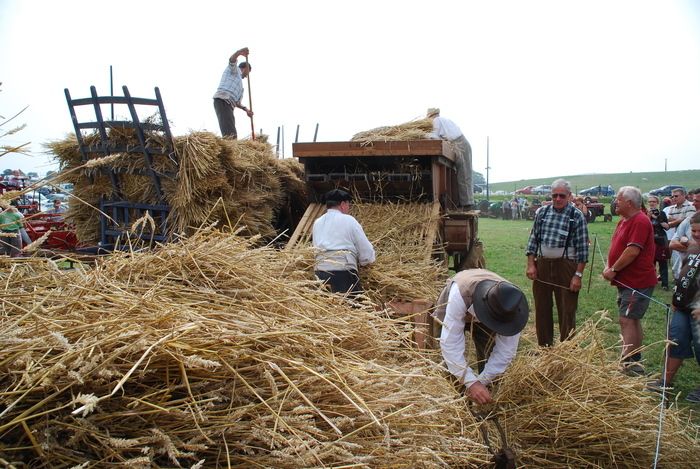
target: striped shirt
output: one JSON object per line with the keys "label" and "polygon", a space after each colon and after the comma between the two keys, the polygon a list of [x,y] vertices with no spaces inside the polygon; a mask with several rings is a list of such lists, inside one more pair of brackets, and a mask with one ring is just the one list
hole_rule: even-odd
{"label": "striped shirt", "polygon": [[569,204],[565,209],[559,212],[549,205],[540,207],[535,214],[535,221],[528,240],[526,255],[538,256],[540,252],[540,247],[544,250],[560,250],[566,246],[568,237],[568,243],[567,256],[578,263],[588,263],[589,242],[587,226],[584,216],[581,211]]}
{"label": "striped shirt", "polygon": [[213,97],[225,100],[233,107],[241,101],[244,92],[241,72],[236,62],[230,62],[222,74],[221,80],[216,92]]}

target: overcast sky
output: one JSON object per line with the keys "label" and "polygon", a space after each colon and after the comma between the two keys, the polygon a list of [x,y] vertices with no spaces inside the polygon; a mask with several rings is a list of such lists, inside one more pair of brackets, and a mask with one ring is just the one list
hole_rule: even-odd
{"label": "overcast sky", "polygon": [[[274,144],[278,126],[286,128],[285,156],[290,157],[297,124],[300,128],[299,141],[312,141],[315,125],[319,124],[318,141],[346,141],[357,132],[423,117],[428,107],[441,107],[443,116],[455,121],[473,146],[474,169],[485,174],[487,135],[490,139],[490,178],[492,182],[588,173],[641,172],[700,168],[700,0],[474,1],[262,1],[142,1],[0,0],[0,115],[6,118],[29,106],[16,122],[28,125],[21,133],[1,139],[0,146],[30,142],[32,156],[4,156],[0,166],[43,173],[56,167],[43,148],[44,142],[63,138],[72,128],[63,90],[68,87],[73,97],[88,97],[90,84],[96,86],[99,94],[109,94],[109,66],[113,65],[115,94],[126,84],[133,96],[154,97],[153,87],[159,86],[175,135],[204,129],[219,133],[211,99],[230,55],[241,46],[250,47],[251,81],[255,127],[270,135]],[[250,134],[250,123],[243,113],[236,111],[239,136]]]}

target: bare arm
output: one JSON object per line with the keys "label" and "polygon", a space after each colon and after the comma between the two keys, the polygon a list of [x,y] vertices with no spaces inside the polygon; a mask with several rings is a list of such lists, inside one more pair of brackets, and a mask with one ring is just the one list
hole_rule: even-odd
{"label": "bare arm", "polygon": [[614,279],[617,273],[622,270],[633,262],[636,257],[640,254],[641,248],[635,245],[630,245],[623,251],[621,255],[614,264],[614,265],[606,267],[606,268],[603,272],[603,276],[606,280],[610,281]]}
{"label": "bare arm", "polygon": [[249,51],[248,47],[245,47],[238,50],[230,57],[229,62],[229,63],[234,64],[236,64],[237,60],[238,57],[241,56],[248,57],[249,53]]}

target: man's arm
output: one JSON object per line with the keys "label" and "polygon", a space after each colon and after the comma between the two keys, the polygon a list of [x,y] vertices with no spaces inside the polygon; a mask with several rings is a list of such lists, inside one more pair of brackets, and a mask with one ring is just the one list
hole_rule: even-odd
{"label": "man's arm", "polygon": [[577,218],[576,229],[575,233],[576,237],[575,250],[576,248],[577,264],[576,273],[582,274],[580,276],[575,274],[570,281],[570,289],[572,292],[576,292],[580,291],[582,283],[582,275],[585,270],[586,265],[588,261],[589,247],[589,237],[587,225],[584,216],[578,214]]}
{"label": "man's arm", "polygon": [[581,262],[577,264],[576,272],[581,274],[581,276],[574,274],[570,282],[570,286],[569,288],[572,292],[576,292],[580,291],[582,284],[582,276],[585,270],[587,263],[585,262]]}
{"label": "man's arm", "polygon": [[473,371],[466,362],[465,355],[465,326],[466,322],[467,308],[456,284],[452,284],[447,301],[445,316],[440,337],[440,346],[441,354],[450,373],[468,388],[478,380]]}
{"label": "man's arm", "polygon": [[611,281],[615,278],[616,274],[632,263],[636,257],[640,254],[641,248],[637,245],[630,244],[625,249],[613,265],[606,267],[602,275],[606,280]]}
{"label": "man's arm", "polygon": [[376,261],[376,254],[373,246],[370,241],[369,241],[360,224],[355,220],[352,230],[353,243],[357,251],[358,261],[361,266],[367,265]]}
{"label": "man's arm", "polygon": [[229,63],[233,65],[237,65],[237,60],[239,56],[243,56],[247,58],[249,54],[249,50],[247,46],[236,51],[229,59]]}
{"label": "man's arm", "polygon": [[489,384],[498,377],[503,374],[514,358],[516,354],[520,336],[520,333],[513,336],[508,336],[496,335],[493,350],[486,363],[483,371],[479,376],[479,381],[484,384]]}

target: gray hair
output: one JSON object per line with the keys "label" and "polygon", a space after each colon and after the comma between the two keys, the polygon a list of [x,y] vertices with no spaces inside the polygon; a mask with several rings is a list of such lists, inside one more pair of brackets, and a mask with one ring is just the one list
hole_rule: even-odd
{"label": "gray hair", "polygon": [[564,188],[567,192],[571,193],[571,187],[570,182],[562,178],[559,178],[554,181],[551,185],[552,189],[559,187],[560,187]]}
{"label": "gray hair", "polygon": [[687,194],[685,188],[676,188],[671,191],[672,193],[679,192],[683,194],[685,196]]}
{"label": "gray hair", "polygon": [[642,205],[642,196],[641,192],[637,187],[631,186],[622,186],[618,191],[618,196],[622,196],[626,200],[630,201],[635,208],[640,209]]}

